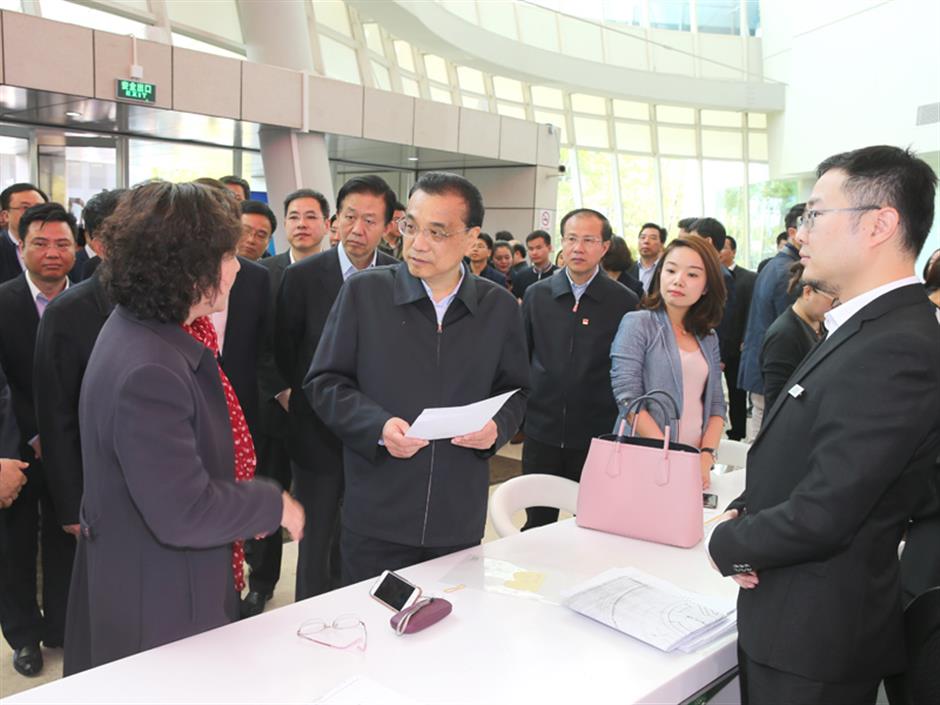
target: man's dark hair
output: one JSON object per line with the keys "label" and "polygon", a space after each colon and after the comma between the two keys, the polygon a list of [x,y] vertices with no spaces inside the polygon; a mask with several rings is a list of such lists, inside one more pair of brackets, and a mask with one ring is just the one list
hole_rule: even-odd
{"label": "man's dark hair", "polygon": [[132,189],[121,199],[112,216],[106,219],[99,234],[108,251],[108,258],[99,268],[102,280],[112,300],[128,309],[138,318],[177,323],[185,322],[193,305],[217,291],[220,281],[222,258],[233,252],[241,235],[240,212],[235,198],[217,189],[200,184],[156,181],[143,184]]}
{"label": "man's dark hair", "polygon": [[859,207],[871,205],[894,208],[898,213],[902,232],[902,247],[916,256],[922,249],[933,223],[937,176],[928,164],[914,155],[911,151],[892,146],[872,146],[835,155],[823,161],[817,169],[817,178],[834,168],[843,171],[847,176],[843,184],[843,189],[852,205]]}
{"label": "man's dark hair", "polygon": [[46,193],[36,186],[30,183],[22,182],[12,184],[0,192],[0,209],[5,210],[9,210],[12,195],[22,192],[29,191],[34,191],[40,194],[45,202],[48,203],[49,199]]}
{"label": "man's dark hair", "polygon": [[96,194],[87,202],[82,212],[82,218],[84,226],[84,232],[87,239],[96,239],[98,231],[104,220],[113,213],[122,196],[126,193],[127,189],[113,189]]}
{"label": "man's dark hair", "polygon": [[927,280],[929,271],[930,271],[932,266],[940,262],[940,247],[928,257],[925,263],[922,274],[922,279]]}
{"label": "man's dark hair", "polygon": [[727,236],[726,237],[726,241],[730,243],[731,250],[736,253],[737,249],[737,244],[735,238],[729,235]]}
{"label": "man's dark hair", "polygon": [[346,181],[340,189],[337,198],[337,215],[341,211],[345,200],[350,194],[364,193],[383,198],[385,205],[384,225],[386,225],[392,220],[397,196],[384,179],[375,175],[357,175]]}
{"label": "man's dark hair", "polygon": [[75,217],[63,208],[60,204],[52,202],[34,205],[26,210],[19,222],[18,235],[21,242],[25,243],[27,233],[31,224],[38,221],[44,225],[51,222],[62,222],[67,223],[72,233],[73,238],[77,238],[77,226]]}
{"label": "man's dark hair", "polygon": [[493,244],[493,248],[494,255],[496,250],[501,248],[505,248],[509,250],[511,255],[513,249],[511,243],[507,241],[503,240],[496,240]]}
{"label": "man's dark hair", "polygon": [[528,255],[526,248],[522,243],[514,242],[512,245],[512,249],[514,254],[518,253],[524,258]]}
{"label": "man's dark hair", "polygon": [[247,180],[233,175],[228,175],[220,178],[219,181],[224,184],[229,185],[229,184],[238,186],[242,189],[244,197],[246,201],[251,199],[251,192],[250,185]]}
{"label": "man's dark hair", "polygon": [[330,209],[329,204],[325,196],[316,190],[303,188],[290,193],[285,199],[283,204],[284,210],[284,215],[286,216],[290,205],[292,201],[302,198],[310,198],[316,200],[320,206],[321,212],[324,219],[329,219],[330,215]]}
{"label": "man's dark hair", "polygon": [[494,241],[513,241],[513,236],[511,232],[504,230],[499,230],[494,235]]}
{"label": "man's dark hair", "polygon": [[677,225],[679,229],[685,230],[687,232],[691,232],[691,226],[700,218],[694,217],[688,217],[682,219],[678,221]]}
{"label": "man's dark hair", "polygon": [[406,210],[406,206],[396,199],[393,205],[393,212],[396,211],[404,211]]}
{"label": "man's dark hair", "polygon": [[[610,223],[606,216],[595,210],[587,208],[579,208],[568,212],[562,219],[560,223],[560,232],[563,237],[565,226],[569,219],[580,216],[591,216],[600,220],[602,225],[602,241],[609,241],[613,233]],[[527,237],[527,242],[530,240]]]}
{"label": "man's dark hair", "polygon": [[[642,225],[638,233],[638,236],[644,230],[648,228],[653,228],[658,231],[661,244],[665,244],[667,237],[667,229],[662,227],[655,223],[651,222],[647,222]],[[681,222],[680,220],[680,227],[682,227]]]}
{"label": "man's dark hair", "polygon": [[932,265],[925,269],[924,275],[925,283],[925,287],[928,293],[931,293],[936,290],[940,289],[940,257],[934,261]]}
{"label": "man's dark hair", "polygon": [[798,227],[797,222],[800,217],[804,214],[806,207],[806,203],[799,203],[792,206],[788,211],[785,217],[785,227],[788,229]]}
{"label": "man's dark hair", "polygon": [[490,235],[481,231],[476,238],[481,240],[485,243],[492,254],[494,248],[494,244],[492,239]]}
{"label": "man's dark hair", "polygon": [[714,218],[708,217],[704,217],[697,220],[692,223],[688,232],[694,232],[711,241],[718,252],[723,248],[727,233],[722,223]]}
{"label": "man's dark hair", "polygon": [[616,235],[612,235],[609,248],[607,252],[603,257],[601,263],[602,268],[607,271],[620,273],[629,269],[633,264],[633,258],[625,239]]}
{"label": "man's dark hair", "polygon": [[434,195],[453,193],[461,197],[466,205],[466,212],[464,222],[467,228],[480,227],[483,222],[485,211],[482,196],[478,188],[463,176],[447,172],[427,172],[421,176],[411,189],[409,193],[409,198],[418,191]]}
{"label": "man's dark hair", "polygon": [[269,220],[272,234],[277,228],[277,221],[275,215],[266,203],[256,200],[245,200],[240,203],[241,214],[252,214],[264,216]]}
{"label": "man's dark hair", "polygon": [[545,242],[546,246],[551,247],[551,237],[549,233],[543,230],[535,230],[528,235],[525,240],[526,244],[532,241],[537,239],[541,239]]}
{"label": "man's dark hair", "polygon": [[776,244],[778,248],[783,243],[789,241],[789,235],[787,231],[783,231],[777,235],[776,240]]}

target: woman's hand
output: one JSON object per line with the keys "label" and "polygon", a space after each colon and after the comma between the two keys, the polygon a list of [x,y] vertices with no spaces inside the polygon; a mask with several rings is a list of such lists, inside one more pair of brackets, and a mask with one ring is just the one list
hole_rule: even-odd
{"label": "woman's hand", "polygon": [[22,471],[28,467],[28,463],[16,459],[0,458],[0,508],[6,508],[10,506],[19,494],[23,486],[27,481],[27,477]]}
{"label": "woman's hand", "polygon": [[713,454],[709,451],[704,451],[700,453],[701,471],[703,490],[709,488],[711,472],[715,460]]}
{"label": "woman's hand", "polygon": [[282,493],[283,505],[283,510],[281,524],[288,532],[292,540],[297,541],[302,540],[305,521],[305,513],[301,504],[294,499],[286,491]]}

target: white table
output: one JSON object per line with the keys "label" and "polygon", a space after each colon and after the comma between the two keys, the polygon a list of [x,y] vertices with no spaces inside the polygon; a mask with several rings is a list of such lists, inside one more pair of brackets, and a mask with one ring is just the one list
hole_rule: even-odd
{"label": "white table", "polygon": [[[473,558],[501,559],[546,576],[545,587],[569,587],[610,567],[633,566],[691,590],[733,598],[737,586],[711,569],[701,544],[691,549],[678,549],[581,529],[571,519],[405,569],[401,573],[431,594],[445,596],[454,604],[453,614],[424,632],[398,638],[387,625],[391,612],[368,597],[367,583],[351,586],[152,650],[12,696],[2,703],[137,703],[141,702],[234,703],[310,703],[358,673],[422,703],[679,703],[736,668],[736,638],[732,634],[694,654],[665,653],[550,602],[500,594],[472,586],[473,579],[461,581],[468,587],[444,595],[456,569],[471,577]],[[351,611],[368,624],[368,651],[336,651],[296,637],[297,625],[311,617],[330,619]],[[744,471],[713,478],[720,508],[736,496],[744,485]]]}

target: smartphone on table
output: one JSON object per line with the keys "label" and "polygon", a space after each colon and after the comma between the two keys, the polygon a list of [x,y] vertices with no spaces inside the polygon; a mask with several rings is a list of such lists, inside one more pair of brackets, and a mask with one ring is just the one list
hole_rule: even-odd
{"label": "smartphone on table", "polygon": [[386,570],[378,578],[370,590],[370,596],[393,611],[398,612],[413,605],[421,596],[421,589],[390,570]]}

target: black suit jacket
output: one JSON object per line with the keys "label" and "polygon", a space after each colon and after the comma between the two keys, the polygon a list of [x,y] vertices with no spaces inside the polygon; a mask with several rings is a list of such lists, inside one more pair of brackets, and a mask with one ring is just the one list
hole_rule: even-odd
{"label": "black suit jacket", "polygon": [[84,247],[81,247],[76,253],[75,260],[71,269],[68,274],[68,277],[71,283],[75,284],[87,278],[84,272],[85,267],[90,260],[90,259]]}
{"label": "black suit jacket", "polygon": [[6,374],[0,365],[0,458],[18,458],[19,446],[19,431],[15,421],[10,390],[7,381]]}
{"label": "black suit jacket", "polygon": [[284,252],[261,260],[260,264],[267,270],[271,292],[270,305],[268,313],[268,329],[265,336],[265,344],[262,350],[258,368],[259,406],[258,414],[259,432],[272,437],[286,439],[288,434],[288,414],[275,399],[276,395],[290,386],[277,367],[274,354],[276,307],[278,294],[285,270],[291,264],[289,252]]}
{"label": "black suit jacket", "polygon": [[731,303],[731,310],[726,347],[722,352],[722,358],[726,361],[740,357],[750,306],[757,274],[740,266],[736,266],[731,272],[734,282],[734,297]]}
{"label": "black suit jacket", "polygon": [[616,281],[623,285],[637,296],[638,301],[644,297],[645,293],[643,287],[642,282],[628,271],[623,271],[618,277]]}
{"label": "black suit jacket", "polygon": [[57,297],[47,306],[38,328],[34,368],[34,383],[37,420],[42,443],[45,478],[61,524],[78,524],[82,492],[83,472],[78,411],[81,386],[87,365],[99,333],[113,308],[97,275],[68,289]]}
{"label": "black suit jacket", "polygon": [[33,373],[34,354],[37,331],[39,324],[39,317],[24,272],[17,277],[0,286],[0,364],[6,373],[13,401],[14,415],[20,430],[20,453],[27,453],[27,442],[38,433],[34,400]]}
{"label": "black suit jacket", "polygon": [[17,256],[17,248],[10,240],[8,234],[8,230],[0,230],[0,285],[15,278],[23,272]]}
{"label": "black suit jacket", "polygon": [[940,442],[940,325],[921,285],[909,285],[882,295],[849,319],[810,353],[788,382],[794,393],[783,392],[766,414],[764,424],[749,452],[746,492],[732,504],[743,512],[740,519],[719,524],[710,540],[710,553],[723,575],[754,570],[759,574],[759,587],[741,591],[738,600],[739,646],[755,661],[783,671],[822,681],[859,681],[902,671],[906,663],[897,549],[908,518],[918,511],[936,474]]}
{"label": "black suit jacket", "polygon": [[[278,367],[292,389],[289,405],[289,450],[292,460],[302,467],[311,468],[315,466],[318,448],[325,444],[334,448],[339,448],[339,440],[319,421],[302,390],[304,379],[309,370],[331,309],[344,283],[340,266],[338,251],[340,245],[289,266],[284,273],[278,298],[275,332],[275,355]],[[379,251],[376,256],[376,266],[398,264],[397,260]]]}
{"label": "black suit jacket", "polygon": [[223,348],[221,352],[221,365],[232,385],[243,411],[250,431],[255,435],[258,416],[258,384],[257,369],[267,330],[270,301],[269,274],[261,265],[239,256],[241,266],[230,293]]}
{"label": "black suit jacket", "polygon": [[533,284],[554,274],[559,269],[553,264],[549,269],[543,272],[538,272],[531,266],[524,268],[516,274],[515,272],[512,279],[513,287],[513,294],[520,300],[524,299],[526,289]]}

